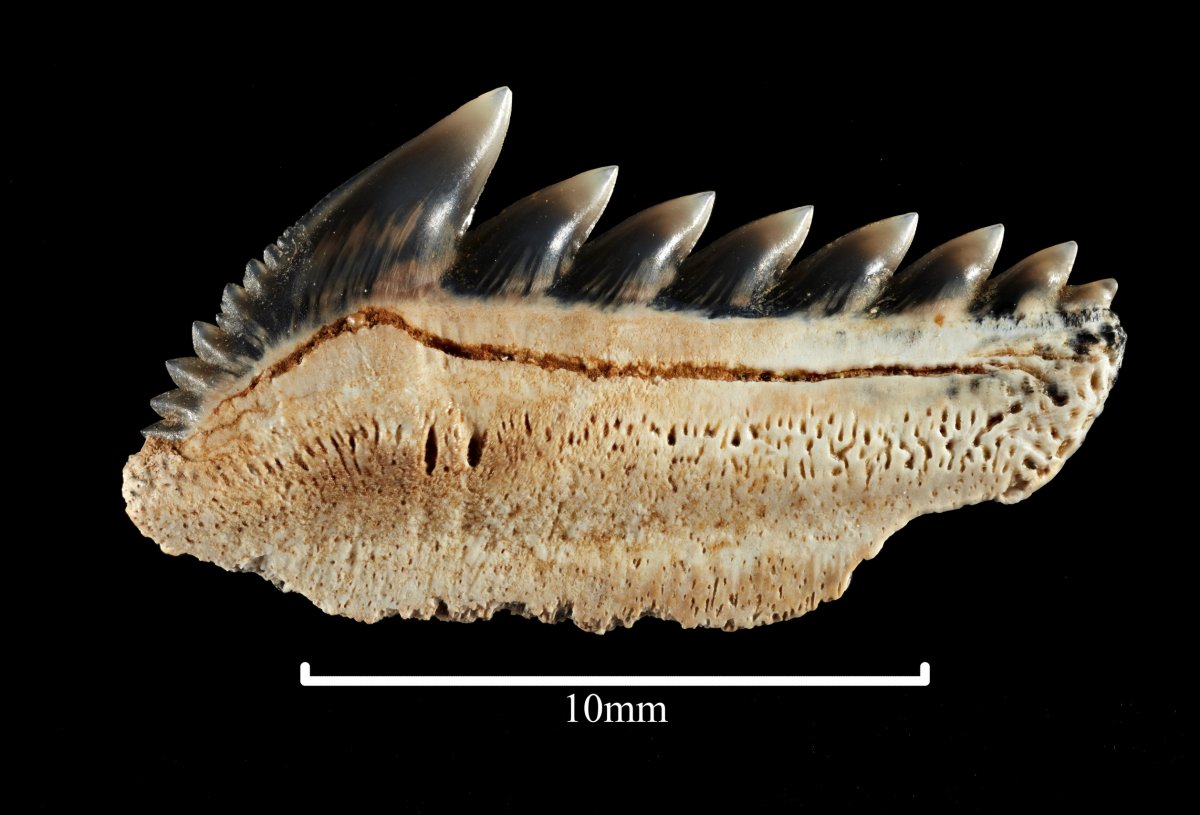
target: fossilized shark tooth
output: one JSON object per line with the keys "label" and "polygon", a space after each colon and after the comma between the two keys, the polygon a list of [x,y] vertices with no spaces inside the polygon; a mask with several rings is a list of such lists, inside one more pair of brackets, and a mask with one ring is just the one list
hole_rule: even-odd
{"label": "fossilized shark tooth", "polygon": [[1100,412],[1121,362],[1125,334],[1110,309],[1115,281],[1064,288],[1076,247],[1067,243],[1035,254],[989,281],[1003,235],[996,225],[951,240],[903,269],[917,216],[902,215],[861,228],[793,264],[813,217],[808,206],[761,218],[690,256],[713,207],[710,192],[679,198],[646,210],[588,241],[614,186],[616,167],[586,172],[525,198],[469,232],[470,214],[499,153],[511,105],[503,88],[472,101],[336,190],[246,269],[243,284],[226,287],[216,325],[194,324],[195,357],[166,363],[178,389],[152,400],[161,420],[124,470],[129,517],[168,554],[188,553],[231,570],[253,571],[333,612],[369,622],[391,615],[471,620],[503,609],[600,632],[649,614],[693,626],[748,627],[792,617],[844,592],[854,567],[914,516],[987,500],[1020,501],[1054,476]]}

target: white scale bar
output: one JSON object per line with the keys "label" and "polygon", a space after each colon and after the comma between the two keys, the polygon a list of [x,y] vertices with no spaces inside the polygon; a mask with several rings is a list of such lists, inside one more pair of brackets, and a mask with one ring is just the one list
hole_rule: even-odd
{"label": "white scale bar", "polygon": [[759,675],[717,676],[637,675],[623,676],[595,675],[495,675],[313,676],[308,662],[300,664],[300,685],[307,687],[829,687],[927,687],[930,683],[930,663],[922,662],[918,676],[781,676]]}

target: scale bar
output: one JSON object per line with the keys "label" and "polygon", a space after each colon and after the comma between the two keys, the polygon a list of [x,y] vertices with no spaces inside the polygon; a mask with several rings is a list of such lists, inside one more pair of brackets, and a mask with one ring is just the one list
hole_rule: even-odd
{"label": "scale bar", "polygon": [[709,676],[663,675],[439,675],[369,676],[313,676],[308,661],[300,664],[300,683],[306,687],[928,687],[930,683],[930,664],[922,661],[918,676],[784,676],[762,675]]}

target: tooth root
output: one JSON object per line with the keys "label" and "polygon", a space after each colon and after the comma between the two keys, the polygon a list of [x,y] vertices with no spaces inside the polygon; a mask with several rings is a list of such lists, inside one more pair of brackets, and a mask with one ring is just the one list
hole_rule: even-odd
{"label": "tooth root", "polygon": [[1116,294],[1118,285],[1116,280],[1111,278],[1080,285],[1064,287],[1059,302],[1060,307],[1070,311],[1074,311],[1097,307],[1102,308],[1109,308]]}
{"label": "tooth root", "polygon": [[1061,292],[1067,281],[1077,253],[1077,244],[1071,241],[1044,249],[1022,260],[988,283],[977,305],[976,310],[998,315],[1028,316],[1055,308]]}
{"label": "tooth root", "polygon": [[647,303],[670,280],[696,243],[710,216],[714,195],[709,191],[664,202],[634,215],[584,246],[573,265],[553,287],[552,293],[562,299],[588,302],[603,306]]}
{"label": "tooth root", "polygon": [[811,224],[813,207],[805,206],[764,217],[736,229],[690,257],[680,267],[678,277],[661,292],[657,302],[665,307],[680,306],[720,311],[727,309],[743,309],[750,305],[753,292],[762,287],[768,279],[782,272],[792,261],[805,240]]}
{"label": "tooth root", "polygon": [[188,357],[169,360],[165,363],[170,377],[180,389],[199,394],[205,393],[215,388],[232,383],[234,377],[228,372],[212,364],[195,357]]}
{"label": "tooth root", "polygon": [[236,376],[243,374],[253,365],[255,359],[243,341],[214,325],[198,321],[193,323],[192,337],[194,350],[201,360]]}
{"label": "tooth root", "polygon": [[468,233],[455,268],[448,273],[445,285],[455,291],[482,296],[502,295],[519,296],[543,293],[568,268],[604,210],[616,181],[617,167],[609,166],[585,172],[535,193],[511,205],[498,215]]}
{"label": "tooth root", "polygon": [[195,393],[184,390],[174,390],[159,395],[153,398],[150,403],[153,410],[165,419],[174,423],[192,424],[198,421],[201,405],[201,398]]}
{"label": "tooth root", "polygon": [[1004,230],[1002,225],[993,225],[964,234],[935,248],[893,276],[877,304],[881,313],[893,313],[928,308],[944,313],[949,312],[961,313],[966,311],[978,296],[992,270],[1002,245]]}
{"label": "tooth root", "polygon": [[757,308],[770,314],[785,314],[804,311],[814,315],[831,315],[843,312],[862,312],[876,298],[905,255],[915,233],[918,215],[910,213],[867,225],[832,242],[787,270],[764,287],[764,291],[754,297]]}

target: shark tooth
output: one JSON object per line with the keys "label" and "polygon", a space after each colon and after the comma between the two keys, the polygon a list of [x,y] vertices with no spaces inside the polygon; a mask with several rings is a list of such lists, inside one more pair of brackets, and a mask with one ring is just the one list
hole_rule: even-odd
{"label": "shark tooth", "polygon": [[1000,224],[968,233],[938,246],[892,278],[876,306],[882,311],[892,312],[913,311],[920,308],[933,309],[940,312],[967,310],[975,300],[990,274],[1000,250],[1004,230]]}
{"label": "shark tooth", "polygon": [[874,300],[904,257],[916,232],[917,214],[908,213],[864,226],[834,241],[780,274],[766,285],[756,299],[761,309],[775,315],[789,314],[802,311],[825,316],[863,311]]}
{"label": "shark tooth", "polygon": [[982,311],[1019,317],[1040,313],[1057,307],[1077,254],[1077,244],[1071,241],[1044,249],[1022,260],[989,282],[976,308]]}
{"label": "shark tooth", "polygon": [[807,236],[812,217],[812,206],[806,206],[764,217],[733,231],[687,259],[681,267],[677,278],[660,292],[659,301],[665,306],[677,305],[711,310],[717,312],[728,309],[743,309],[750,306],[752,296],[769,278],[780,273],[791,263]]}
{"label": "shark tooth", "polygon": [[472,231],[455,267],[445,280],[447,287],[463,292],[487,296],[504,295],[526,296],[543,293],[571,267],[577,253],[600,217],[611,195],[617,174],[617,167],[609,166],[586,172],[530,195]]}
{"label": "shark tooth", "polygon": [[251,369],[255,361],[254,349],[243,335],[229,332],[213,324],[197,321],[193,325],[192,336],[194,348],[199,359],[214,367],[235,375],[240,375]]}
{"label": "shark tooth", "polygon": [[714,194],[705,192],[668,201],[639,212],[583,247],[574,265],[556,284],[552,293],[561,298],[603,306],[647,303],[672,279],[680,263],[687,257],[702,233],[711,212]]}
{"label": "shark tooth", "polygon": [[1118,286],[1117,281],[1110,278],[1081,285],[1064,287],[1059,306],[1068,310],[1080,310],[1086,308],[1108,308],[1115,296]]}
{"label": "shark tooth", "polygon": [[1074,243],[1039,252],[989,281],[1003,232],[992,226],[945,242],[896,274],[915,236],[914,213],[869,224],[790,266],[809,229],[811,207],[791,210],[750,223],[691,255],[712,210],[712,193],[683,197],[650,208],[589,239],[613,189],[615,167],[580,174],[525,198],[472,230],[467,225],[505,136],[512,96],[501,88],[473,100],[339,187],[246,267],[242,281],[225,287],[216,323],[193,324],[195,356],[166,363],[178,388],[150,402],[162,418],[124,468],[123,492],[130,519],[168,554],[190,554],[229,570],[252,570],[329,612],[369,622],[392,616],[470,620],[504,609],[601,633],[651,614],[690,626],[745,628],[795,617],[843,594],[857,564],[877,553],[889,534],[917,516],[983,501],[1018,502],[1054,478],[1100,414],[1123,359],[1125,334],[1112,310],[1114,280],[1063,288],[1074,261]]}
{"label": "shark tooth", "polygon": [[171,425],[183,423],[194,424],[200,418],[202,406],[202,398],[195,392],[182,389],[177,389],[159,395],[151,400],[151,407]]}
{"label": "shark tooth", "polygon": [[204,393],[215,390],[220,390],[232,380],[232,374],[217,366],[195,357],[168,360],[166,364],[170,377],[180,389],[196,393]]}

